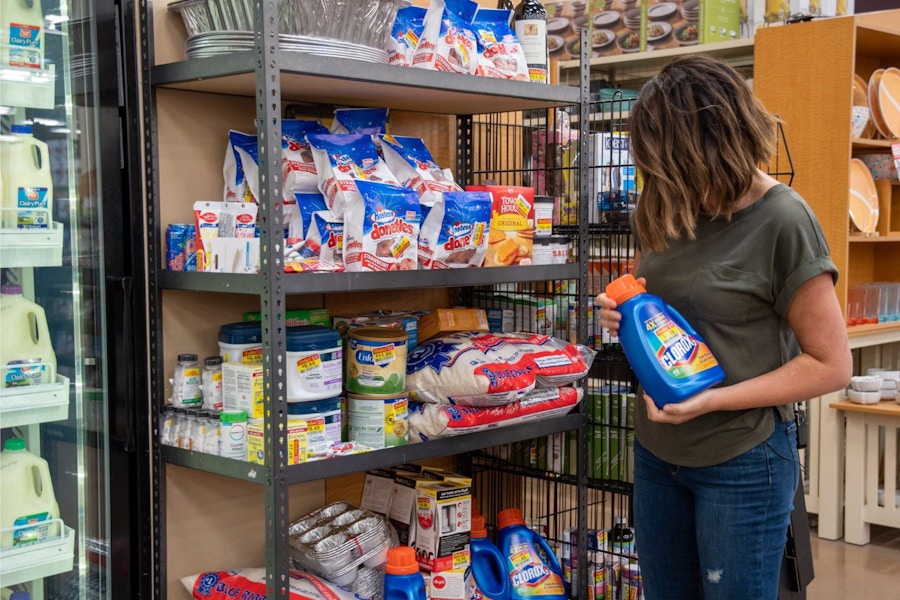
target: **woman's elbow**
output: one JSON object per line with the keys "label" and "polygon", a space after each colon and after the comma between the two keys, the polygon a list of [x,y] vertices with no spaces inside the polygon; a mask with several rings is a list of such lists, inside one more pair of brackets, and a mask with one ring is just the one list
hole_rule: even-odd
{"label": "woman's elbow", "polygon": [[853,374],[853,364],[852,355],[848,345],[827,364],[827,380],[829,384],[829,391],[836,391],[847,387]]}

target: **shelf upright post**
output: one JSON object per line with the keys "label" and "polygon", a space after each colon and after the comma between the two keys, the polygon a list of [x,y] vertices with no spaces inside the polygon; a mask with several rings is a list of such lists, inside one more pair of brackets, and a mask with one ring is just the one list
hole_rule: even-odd
{"label": "shelf upright post", "polygon": [[[590,299],[588,294],[589,230],[590,177],[591,169],[585,164],[590,154],[589,126],[590,112],[590,61],[591,49],[587,32],[583,31],[580,36],[580,58],[579,147],[579,154],[582,158],[578,174],[579,188],[577,209],[578,255],[580,270],[578,284],[578,314],[577,335],[579,343],[587,344],[588,327],[587,318]],[[577,538],[578,566],[576,584],[578,590],[586,596],[588,578],[587,541],[588,521],[587,517],[588,505],[588,441],[586,402],[581,402],[580,409],[582,418],[577,433],[578,444],[576,476],[578,501],[577,508],[577,521],[580,534]]]}
{"label": "shelf upright post", "polygon": [[258,222],[260,241],[260,304],[263,354],[265,457],[265,501],[266,591],[269,600],[289,600],[289,487],[286,481],[287,444],[286,439],[287,406],[286,395],[286,343],[282,193],[281,184],[281,99],[279,31],[279,13],[277,0],[255,0],[254,21],[256,96],[256,120],[258,140],[259,175]]}

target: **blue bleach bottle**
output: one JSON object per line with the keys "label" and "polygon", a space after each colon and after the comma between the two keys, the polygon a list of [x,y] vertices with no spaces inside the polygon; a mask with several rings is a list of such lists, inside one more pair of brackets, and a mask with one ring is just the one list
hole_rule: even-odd
{"label": "blue bleach bottle", "polygon": [[725,373],[703,339],[679,313],[660,298],[647,292],[632,275],[627,274],[612,281],[606,288],[606,295],[617,303],[617,309],[622,315],[618,336],[623,350],[641,385],[660,409],[666,404],[680,402],[724,380]]}
{"label": "blue bleach bottle", "polygon": [[488,538],[484,516],[473,514],[471,520],[470,540],[471,564],[466,573],[467,587],[469,591],[469,600],[510,600],[510,582],[505,559],[498,549]]}
{"label": "blue bleach bottle", "polygon": [[562,570],[554,552],[542,537],[527,527],[519,508],[507,508],[498,513],[497,545],[505,561],[510,583],[510,600],[567,600]]}
{"label": "blue bleach bottle", "polygon": [[424,579],[420,572],[414,548],[403,545],[388,549],[388,560],[385,567],[383,594],[384,600],[426,600],[426,592]]}

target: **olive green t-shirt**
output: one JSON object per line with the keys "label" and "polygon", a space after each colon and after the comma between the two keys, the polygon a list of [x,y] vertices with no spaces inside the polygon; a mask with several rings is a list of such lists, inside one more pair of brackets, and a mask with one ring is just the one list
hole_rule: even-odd
{"label": "olive green t-shirt", "polygon": [[[695,241],[684,238],[672,241],[663,252],[643,251],[636,275],[647,278],[647,291],[658,296],[677,309],[705,340],[726,374],[725,387],[777,369],[801,351],[786,319],[793,295],[804,282],[827,271],[836,281],[838,272],[829,255],[827,244],[818,222],[803,199],[790,188],[780,183],[750,206],[733,214],[731,220],[699,218]],[[641,445],[666,462],[682,466],[697,467],[718,464],[738,456],[768,438],[774,430],[774,413],[771,407],[709,413],[679,425],[650,423],[643,400],[639,393],[635,413],[636,436]],[[792,405],[777,408],[782,421],[792,419]]]}

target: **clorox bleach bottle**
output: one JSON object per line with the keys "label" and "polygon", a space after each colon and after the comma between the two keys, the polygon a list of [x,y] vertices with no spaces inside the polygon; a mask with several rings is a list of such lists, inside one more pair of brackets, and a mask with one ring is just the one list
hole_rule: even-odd
{"label": "clorox bleach bottle", "polygon": [[506,560],[499,550],[488,538],[484,516],[473,514],[471,518],[470,544],[471,556],[471,564],[466,573],[467,586],[470,600],[508,600],[510,596],[510,581],[506,566]]}
{"label": "clorox bleach bottle", "polygon": [[41,306],[25,298],[22,293],[22,287],[15,285],[5,284],[0,287],[0,329],[2,336],[0,343],[0,387],[4,388],[53,383],[57,364],[49,333],[45,312]]}
{"label": "clorox bleach bottle", "polygon": [[426,600],[425,580],[419,571],[418,563],[414,548],[403,545],[388,549],[388,560],[385,567],[383,594],[384,600]]}
{"label": "clorox bleach bottle", "polygon": [[562,570],[555,554],[546,541],[539,535],[527,527],[519,508],[507,508],[498,513],[497,547],[505,559],[510,582],[510,600],[540,599],[545,600],[567,600]]}
{"label": "clorox bleach bottle", "polygon": [[33,137],[32,125],[22,124],[11,125],[11,139],[6,139],[0,142],[0,168],[4,187],[2,195],[2,212],[0,212],[0,227],[8,229],[47,229],[51,227],[52,219],[53,186],[50,168],[49,151],[47,144]]}
{"label": "clorox bleach bottle", "polygon": [[660,409],[666,404],[681,402],[724,380],[725,373],[703,339],[679,313],[660,298],[647,292],[632,275],[627,274],[612,281],[606,288],[606,295],[617,303],[617,309],[622,315],[618,335],[623,350],[641,385]]}
{"label": "clorox bleach bottle", "polygon": [[[0,529],[4,530],[0,538],[0,548],[6,548],[25,545],[58,535],[58,525],[50,520],[59,518],[59,508],[54,495],[52,482],[47,461],[27,451],[25,441],[20,438],[9,438],[4,445],[4,449],[0,454]],[[12,527],[27,526],[10,531]]]}

